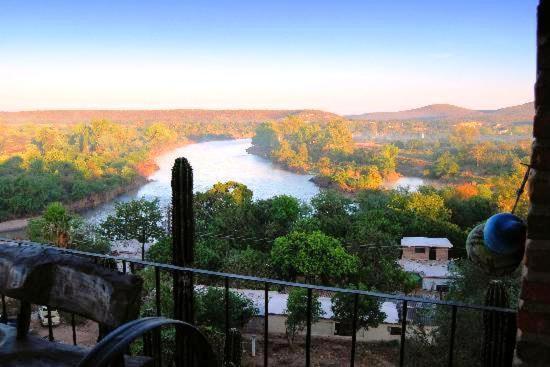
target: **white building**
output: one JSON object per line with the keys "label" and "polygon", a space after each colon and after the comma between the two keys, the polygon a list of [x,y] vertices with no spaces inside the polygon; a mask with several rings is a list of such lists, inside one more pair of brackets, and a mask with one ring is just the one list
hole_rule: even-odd
{"label": "white building", "polygon": [[403,253],[402,257],[403,259],[418,260],[430,260],[445,261],[449,259],[448,253],[449,249],[453,247],[449,240],[446,238],[411,237],[405,237],[401,239],[401,245]]}
{"label": "white building", "polygon": [[419,261],[404,259],[397,261],[401,267],[407,272],[417,274],[421,279],[421,285],[422,289],[430,291],[441,291],[445,289],[450,278],[450,274],[448,268],[449,261],[440,262],[434,261]]}
{"label": "white building", "polygon": [[[375,328],[363,329],[358,330],[356,336],[358,341],[382,341],[399,340],[400,336],[400,329],[398,312],[395,303],[391,302],[382,302],[381,309],[385,314],[385,320]],[[288,295],[273,291],[268,292],[269,333],[276,333],[283,334],[287,331],[285,324]],[[312,325],[312,335],[317,336],[331,336],[338,335],[337,330],[338,326],[336,321],[333,320],[334,315],[331,308],[331,297],[318,297],[323,313],[319,321]],[[263,334],[263,317],[265,313],[264,290],[250,290],[234,289],[232,290],[243,295],[253,301],[259,311],[259,315],[251,320],[245,327],[245,332]]]}
{"label": "white building", "polygon": [[421,288],[428,291],[442,291],[446,289],[450,276],[448,268],[449,262],[448,252],[453,246],[447,238],[409,237],[405,237],[401,240],[402,254],[402,258],[397,262],[405,271],[416,274],[421,278]]}

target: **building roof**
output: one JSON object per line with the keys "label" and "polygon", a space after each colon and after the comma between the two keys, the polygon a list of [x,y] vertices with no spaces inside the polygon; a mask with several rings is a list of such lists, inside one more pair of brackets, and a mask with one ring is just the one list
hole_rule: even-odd
{"label": "building roof", "polygon": [[450,241],[446,238],[440,238],[418,237],[403,237],[401,240],[401,247],[431,247],[448,248],[452,248],[453,246]]}
{"label": "building roof", "polygon": [[[270,315],[285,315],[288,297],[288,294],[280,293],[275,291],[271,291],[267,293],[269,298],[268,306]],[[255,306],[258,308],[260,317],[264,315],[264,310],[265,306],[264,299],[264,290],[232,289],[234,291],[243,295],[253,301]],[[395,324],[399,322],[398,313],[395,302],[383,302],[380,309],[386,314],[384,323],[388,323]],[[320,318],[327,319],[332,319],[334,315],[331,308],[331,297],[319,297],[319,300],[323,313]]]}
{"label": "building roof", "polygon": [[421,277],[442,278],[446,278],[451,277],[448,268],[449,261],[419,261],[404,259],[400,259],[398,262],[399,264],[405,271],[419,274]]}

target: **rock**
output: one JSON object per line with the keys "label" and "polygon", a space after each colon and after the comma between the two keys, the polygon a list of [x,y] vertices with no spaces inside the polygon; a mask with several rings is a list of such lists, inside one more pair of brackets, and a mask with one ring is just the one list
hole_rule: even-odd
{"label": "rock", "polygon": [[142,281],[138,276],[121,274],[94,264],[90,258],[69,254],[57,249],[43,246],[28,242],[23,243],[6,240],[0,240],[0,292],[9,297],[35,304],[44,305],[75,313],[100,323],[109,328],[114,328],[123,323],[135,319],[139,316],[139,311]]}

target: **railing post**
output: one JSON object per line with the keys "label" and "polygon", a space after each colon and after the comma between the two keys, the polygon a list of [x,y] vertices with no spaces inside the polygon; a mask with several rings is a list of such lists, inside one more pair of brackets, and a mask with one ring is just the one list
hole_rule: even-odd
{"label": "railing post", "polygon": [[269,324],[269,299],[268,295],[269,289],[269,284],[266,282],[264,285],[264,367],[268,367],[268,344]]}
{"label": "railing post", "polygon": [[[161,330],[156,328],[153,332],[153,354],[155,358],[155,366],[162,366],[162,359]],[[161,317],[161,295],[160,272],[160,268],[157,266],[155,266],[155,293],[156,313],[157,317]]]}
{"label": "railing post", "polygon": [[160,274],[160,270],[158,266],[155,266],[155,295],[156,309],[156,313],[157,317],[161,317],[161,295]]}
{"label": "railing post", "polygon": [[452,309],[451,329],[449,345],[450,344],[449,348],[449,352],[448,367],[452,367],[453,363],[454,351],[454,344],[456,328],[456,324],[457,306],[453,304]]}
{"label": "railing post", "polygon": [[402,312],[401,328],[400,349],[400,364],[399,362],[400,367],[403,367],[404,365],[405,344],[406,334],[407,319],[408,313],[408,302],[409,301],[405,300],[403,301]]}
{"label": "railing post", "polygon": [[54,341],[53,330],[52,322],[51,317],[51,310],[49,306],[47,306],[48,330],[48,337],[50,342]]}
{"label": "railing post", "polygon": [[351,348],[350,367],[354,367],[355,358],[356,346],[356,335],[357,329],[358,309],[359,295],[355,293],[354,298],[354,309],[353,313],[352,330],[352,344]]}
{"label": "railing post", "polygon": [[71,323],[72,333],[73,345],[77,345],[76,329],[75,314],[71,314]]}
{"label": "railing post", "polygon": [[230,327],[230,323],[229,302],[229,279],[226,277],[224,280],[224,308],[225,332],[225,336],[227,339]]}
{"label": "railing post", "polygon": [[1,295],[2,309],[2,313],[1,322],[5,324],[7,324],[8,319],[7,314],[7,310],[5,296],[4,294]]}
{"label": "railing post", "polygon": [[311,341],[311,334],[312,312],[312,289],[308,287],[307,296],[307,318],[306,341],[306,367],[309,367],[311,363],[310,357]]}

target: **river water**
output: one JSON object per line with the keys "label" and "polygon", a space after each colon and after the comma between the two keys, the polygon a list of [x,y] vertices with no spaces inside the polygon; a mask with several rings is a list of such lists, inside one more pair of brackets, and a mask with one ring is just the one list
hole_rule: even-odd
{"label": "river water", "polygon": [[[159,170],[149,177],[150,181],[139,189],[118,197],[116,201],[128,201],[132,199],[143,197],[149,199],[158,198],[162,207],[170,205],[171,201],[171,171],[174,160],[179,157],[184,157],[188,159],[193,168],[195,192],[208,190],[214,183],[232,180],[245,184],[253,191],[254,199],[263,199],[283,194],[291,195],[307,203],[320,190],[310,179],[311,175],[294,173],[280,168],[266,159],[247,153],[246,149],[251,145],[251,139],[239,139],[205,142],[192,144],[177,148],[160,156],[156,160]],[[113,212],[115,202],[109,202],[83,214],[89,222],[97,224]],[[401,177],[396,181],[385,184],[386,188],[408,187],[413,191],[424,183],[423,179],[414,177]]]}
{"label": "river water", "polygon": [[[126,201],[136,198],[144,197],[148,199],[159,198],[161,206],[168,206],[171,202],[171,171],[174,160],[179,157],[184,157],[188,159],[193,168],[194,180],[194,191],[207,191],[214,183],[232,180],[245,184],[253,191],[254,199],[263,199],[278,195],[285,194],[296,197],[304,201],[308,201],[319,192],[319,188],[310,180],[311,175],[293,173],[278,167],[266,159],[247,153],[246,149],[251,145],[251,139],[239,139],[205,142],[192,144],[175,149],[158,157],[156,162],[160,169],[148,178],[152,181],[135,191],[123,195],[117,198],[118,201]],[[84,215],[91,223],[98,223],[113,211],[114,203],[107,203],[85,213]]]}

